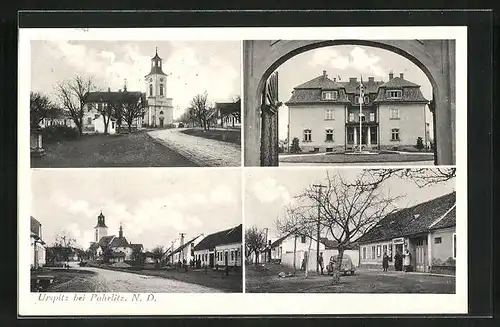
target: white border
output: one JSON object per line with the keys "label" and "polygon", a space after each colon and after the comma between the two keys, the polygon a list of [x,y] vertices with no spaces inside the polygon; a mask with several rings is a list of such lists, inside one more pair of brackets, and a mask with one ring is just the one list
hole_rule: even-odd
{"label": "white border", "polygon": [[[203,28],[139,29],[19,29],[19,53],[18,168],[19,204],[18,233],[19,265],[18,300],[18,313],[23,316],[122,315],[197,315],[310,314],[454,314],[467,313],[467,147],[467,125],[467,27],[312,27],[308,28]],[[29,123],[30,59],[30,40],[138,40],[179,40],[204,41],[258,39],[333,39],[391,39],[456,39],[456,160],[459,164],[456,180],[457,200],[457,253],[456,294],[167,294],[156,294],[157,302],[133,302],[111,303],[93,302],[77,303],[72,301],[58,302],[41,302],[37,300],[39,293],[30,294],[28,262],[31,250],[24,245],[28,243],[29,220],[31,204],[29,137]],[[242,168],[242,173],[248,169],[300,169],[291,167],[282,168]],[[303,169],[323,169],[326,167],[308,167]],[[356,168],[377,168],[369,166]]]}

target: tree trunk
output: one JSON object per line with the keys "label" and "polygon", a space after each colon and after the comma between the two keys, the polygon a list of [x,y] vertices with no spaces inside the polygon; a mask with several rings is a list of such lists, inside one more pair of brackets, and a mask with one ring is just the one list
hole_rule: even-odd
{"label": "tree trunk", "polygon": [[309,263],[310,257],[310,252],[312,244],[312,237],[310,237],[310,240],[307,253],[307,256],[305,272],[305,278],[308,278]]}
{"label": "tree trunk", "polygon": [[109,119],[110,118],[106,119],[106,115],[102,114],[104,125],[104,134],[108,134]]}
{"label": "tree trunk", "polygon": [[128,130],[129,134],[131,133],[132,129],[131,124],[132,126],[132,122],[127,122],[128,126]]}
{"label": "tree trunk", "polygon": [[294,238],[294,247],[293,256],[294,254],[293,261],[293,274],[295,277],[296,269],[296,253],[297,239],[297,235],[295,235]]}
{"label": "tree trunk", "polygon": [[258,251],[255,251],[255,266],[259,265],[258,264],[258,261],[259,255]]}

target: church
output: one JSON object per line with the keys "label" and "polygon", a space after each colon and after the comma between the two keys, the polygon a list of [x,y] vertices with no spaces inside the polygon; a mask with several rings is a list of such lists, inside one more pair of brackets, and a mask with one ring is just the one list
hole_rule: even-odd
{"label": "church", "polygon": [[[124,85],[123,90],[113,91],[109,88],[105,91],[90,92],[86,94],[85,107],[85,113],[82,121],[84,133],[100,133],[117,134],[117,119],[116,115],[112,114],[106,128],[104,118],[101,113],[106,111],[110,103],[123,100],[127,97],[133,97],[145,108],[142,116],[135,118],[131,126],[133,131],[144,127],[153,128],[163,128],[173,124],[173,111],[172,98],[167,98],[167,75],[163,70],[163,59],[159,57],[157,49],[155,55],[151,60],[151,65],[150,72],[144,76],[144,92],[127,90],[126,79]],[[127,130],[128,124],[124,121],[121,122],[121,130]]]}
{"label": "church", "polygon": [[133,252],[142,252],[143,248],[143,244],[130,244],[123,234],[123,228],[120,223],[118,238],[114,235],[108,235],[108,228],[105,222],[105,217],[102,212],[97,218],[97,223],[94,229],[94,239],[90,246],[89,250],[93,255],[93,260],[103,259],[104,252],[108,251],[110,262],[134,261],[134,257]]}

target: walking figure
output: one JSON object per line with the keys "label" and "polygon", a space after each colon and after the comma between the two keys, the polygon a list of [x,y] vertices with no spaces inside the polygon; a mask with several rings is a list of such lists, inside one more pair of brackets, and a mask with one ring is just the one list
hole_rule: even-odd
{"label": "walking figure", "polygon": [[389,256],[388,256],[386,251],[384,251],[383,260],[382,259],[383,272],[388,271],[389,261]]}
{"label": "walking figure", "polygon": [[321,276],[322,275],[324,275],[324,261],[323,254],[321,251],[319,258],[318,256],[318,261],[320,269]]}
{"label": "walking figure", "polygon": [[411,255],[407,247],[406,246],[403,256],[403,260],[404,270],[405,272],[409,272],[410,271],[411,261]]}

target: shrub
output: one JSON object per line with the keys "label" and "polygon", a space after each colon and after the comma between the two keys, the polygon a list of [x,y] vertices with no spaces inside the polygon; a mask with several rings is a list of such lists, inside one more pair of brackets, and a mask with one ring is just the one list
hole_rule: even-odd
{"label": "shrub", "polygon": [[53,125],[55,126],[50,126],[43,129],[42,132],[43,142],[47,143],[51,143],[56,142],[67,140],[76,140],[79,136],[79,132],[77,128],[68,126],[60,125]]}
{"label": "shrub", "polygon": [[293,138],[291,147],[290,152],[293,153],[301,153],[302,151],[299,145],[299,140],[296,136],[295,138]]}
{"label": "shrub", "polygon": [[420,151],[424,149],[424,146],[422,137],[418,137],[417,140],[415,147]]}

